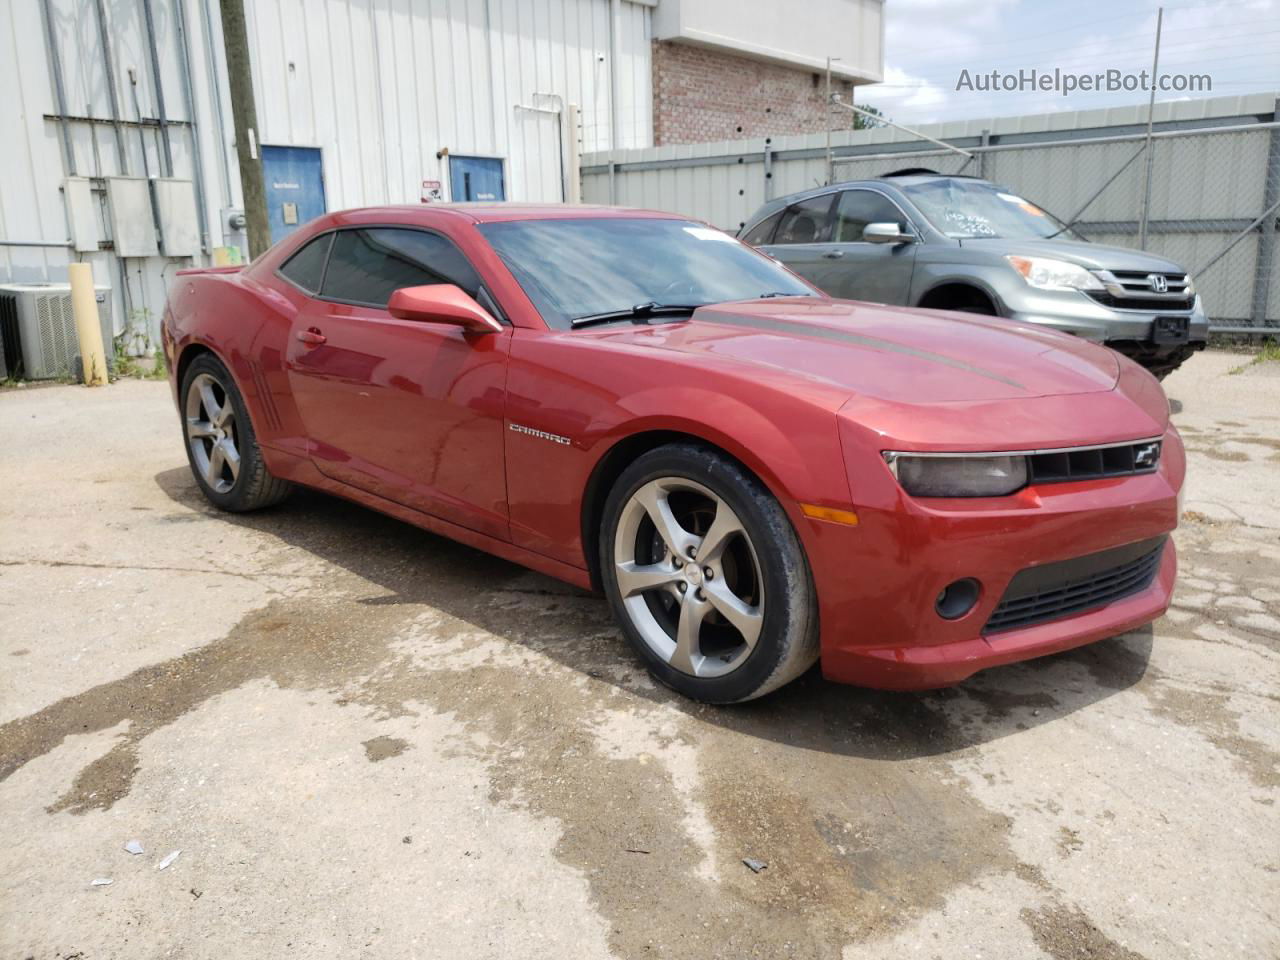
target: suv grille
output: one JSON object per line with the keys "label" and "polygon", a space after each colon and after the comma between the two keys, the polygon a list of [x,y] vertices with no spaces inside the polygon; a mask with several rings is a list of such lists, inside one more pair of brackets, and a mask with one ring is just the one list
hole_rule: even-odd
{"label": "suv grille", "polygon": [[1194,306],[1195,294],[1188,291],[1189,283],[1187,274],[1181,273],[1151,273],[1139,271],[1099,271],[1099,276],[1106,287],[1106,291],[1088,291],[1088,295],[1097,302],[1113,308],[1149,311],[1190,311]]}
{"label": "suv grille", "polygon": [[984,634],[1029,626],[1100,608],[1120,599],[1139,593],[1151,584],[1159,567],[1166,540],[1164,536],[1070,560],[1024,569],[1013,578],[984,629]]}
{"label": "suv grille", "polygon": [[1086,291],[1089,297],[1102,305],[1118,309],[1137,310],[1151,312],[1183,312],[1192,310],[1194,306],[1194,297],[1182,297],[1160,299],[1135,296],[1117,297],[1106,291]]}
{"label": "suv grille", "polygon": [[1027,458],[1030,483],[1039,484],[1136,475],[1156,472],[1161,454],[1161,440],[1145,440],[1127,444],[1031,454]]}

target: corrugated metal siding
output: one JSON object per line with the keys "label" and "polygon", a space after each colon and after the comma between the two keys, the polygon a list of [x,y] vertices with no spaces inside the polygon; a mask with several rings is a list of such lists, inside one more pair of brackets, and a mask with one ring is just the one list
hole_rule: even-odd
{"label": "corrugated metal siding", "polygon": [[[611,147],[611,0],[247,0],[246,11],[254,69],[260,143],[321,147],[329,209],[419,200],[422,179],[447,180],[446,163],[436,159],[438,151],[505,157],[508,199],[538,201],[561,199],[561,127],[555,115],[516,110],[518,104],[551,108],[574,102],[581,106],[583,147],[590,152]],[[8,139],[0,157],[0,240],[62,243],[69,233],[60,188],[65,173],[57,123],[42,118],[56,112],[40,0],[3,0],[0,11],[0,126]],[[152,0],[167,118],[186,121],[176,6],[184,4],[199,138],[185,125],[170,126],[174,176],[192,179],[196,138],[203,158],[210,246],[225,244],[220,211],[241,206],[217,0]],[[107,118],[110,103],[94,0],[52,0],[69,113]],[[650,9],[623,1],[619,23],[619,147],[642,147],[651,142]],[[127,66],[136,66],[137,95],[143,117],[158,116],[140,0],[105,0],[106,18],[121,114],[128,121],[136,118]],[[118,330],[131,311],[155,329],[176,263],[158,257],[122,262],[104,251],[87,255],[98,281],[113,284]],[[86,177],[160,172],[159,130],[125,128],[125,168],[118,161],[113,127],[76,122],[70,125],[77,171]],[[0,246],[0,279],[65,281],[69,248]]]}
{"label": "corrugated metal siding", "polygon": [[[610,144],[610,6],[607,0],[259,0],[250,7],[257,105],[262,142],[322,147],[330,206],[336,208],[379,203],[418,202],[422,179],[447,180],[447,164],[438,153],[506,157],[508,199],[558,202],[562,196],[560,119],[550,113],[517,109],[522,106],[558,109],[571,102],[582,106],[583,142],[589,151]],[[619,66],[620,145],[645,146],[651,139],[648,8],[624,2],[620,21],[622,56]]]}

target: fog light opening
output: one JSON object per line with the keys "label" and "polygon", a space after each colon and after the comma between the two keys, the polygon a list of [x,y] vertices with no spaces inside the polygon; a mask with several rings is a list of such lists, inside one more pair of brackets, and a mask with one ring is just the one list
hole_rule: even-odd
{"label": "fog light opening", "polygon": [[971,578],[965,578],[952,582],[940,592],[935,603],[935,610],[942,619],[955,620],[967,615],[976,605],[980,590],[979,582]]}

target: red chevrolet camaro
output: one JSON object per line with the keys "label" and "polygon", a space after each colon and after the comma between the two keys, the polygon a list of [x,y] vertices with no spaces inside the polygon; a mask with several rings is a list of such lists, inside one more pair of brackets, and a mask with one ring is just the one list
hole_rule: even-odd
{"label": "red chevrolet camaro", "polygon": [[954,684],[982,668],[1071,648],[1153,621],[1169,604],[1177,566],[1173,542],[1186,459],[1160,386],[1150,374],[1112,351],[1037,327],[983,317],[834,300],[725,233],[676,215],[606,208],[468,205],[368,209],[331,214],[300,229],[246,268],[181,271],[171,291],[162,331],[186,449],[197,484],[217,507],[240,512],[274,504],[296,483],[328,491],[582,587],[603,591],[630,643],[658,679],[692,698],[727,703],[761,696],[819,661],[830,679],[884,689],[920,689]]}

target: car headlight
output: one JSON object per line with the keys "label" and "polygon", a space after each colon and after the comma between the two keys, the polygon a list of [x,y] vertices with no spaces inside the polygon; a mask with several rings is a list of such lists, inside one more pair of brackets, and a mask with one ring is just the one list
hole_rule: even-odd
{"label": "car headlight", "polygon": [[1188,297],[1194,297],[1196,293],[1195,286],[1191,276],[1187,273],[1186,278],[1185,295]]}
{"label": "car headlight", "polygon": [[1005,259],[1024,279],[1030,285],[1038,289],[1051,290],[1105,290],[1101,280],[1085,268],[1073,263],[1047,258],[1006,255]]}
{"label": "car headlight", "polygon": [[918,497],[991,497],[1011,494],[1026,485],[1028,477],[1026,457],[1020,456],[932,456],[886,451],[884,457],[904,490],[910,495]]}

